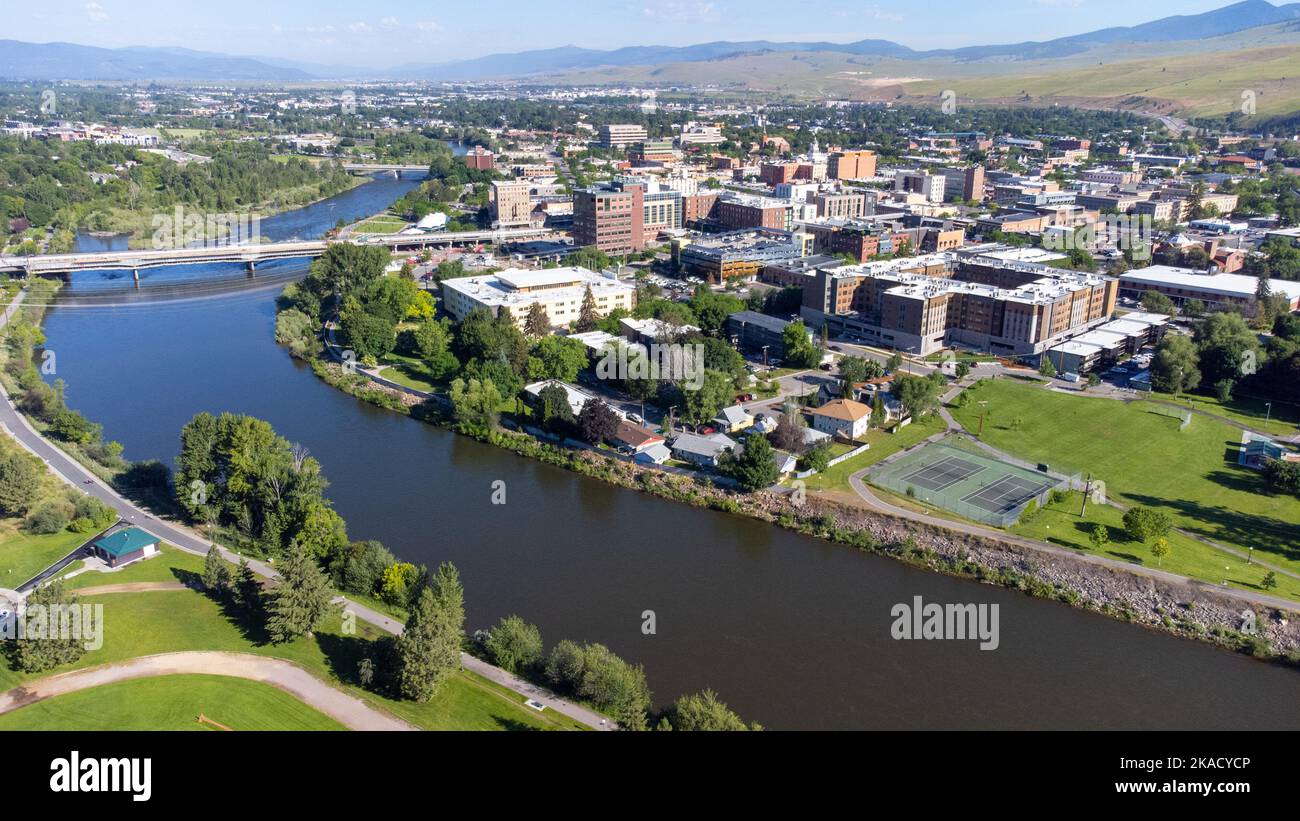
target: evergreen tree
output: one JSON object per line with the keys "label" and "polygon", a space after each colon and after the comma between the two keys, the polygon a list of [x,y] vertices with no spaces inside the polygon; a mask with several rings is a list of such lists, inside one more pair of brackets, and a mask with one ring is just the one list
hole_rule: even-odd
{"label": "evergreen tree", "polygon": [[206,554],[201,578],[204,585],[209,591],[219,594],[225,594],[230,588],[232,577],[229,564],[222,557],[214,544]]}
{"label": "evergreen tree", "polygon": [[59,626],[63,620],[60,614],[66,608],[77,607],[76,596],[65,592],[62,580],[37,588],[29,594],[26,600],[26,633],[23,638],[15,640],[10,652],[16,669],[23,672],[39,672],[76,661],[85,653],[87,638],[60,637]]}
{"label": "evergreen tree", "polygon": [[267,628],[274,643],[282,643],[310,633],[317,628],[330,610],[333,592],[327,579],[316,563],[301,546],[295,543],[290,548],[284,562],[279,567],[279,584],[272,590],[269,598]]}
{"label": "evergreen tree", "polygon": [[575,328],[578,332],[587,332],[595,329],[599,320],[596,302],[589,284],[585,289],[578,320],[576,321]]}
{"label": "evergreen tree", "polygon": [[524,329],[525,335],[531,338],[539,338],[548,335],[551,330],[551,325],[545,308],[539,302],[535,302],[530,305],[526,316]]}
{"label": "evergreen tree", "polygon": [[262,588],[260,580],[254,572],[246,559],[241,558],[233,590],[236,602],[242,607],[255,612],[260,610],[262,606]]}
{"label": "evergreen tree", "polygon": [[421,590],[401,636],[397,639],[397,651],[400,667],[398,686],[403,697],[422,702],[428,701],[447,678],[459,669],[464,616],[463,605],[463,592],[455,566],[444,563]]}

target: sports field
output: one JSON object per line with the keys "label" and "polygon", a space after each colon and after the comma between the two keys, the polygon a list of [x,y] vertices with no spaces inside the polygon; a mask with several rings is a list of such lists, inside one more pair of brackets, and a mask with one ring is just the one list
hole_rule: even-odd
{"label": "sports field", "polygon": [[951,440],[924,445],[881,465],[869,475],[870,481],[889,490],[951,511],[969,519],[1003,527],[1015,522],[1024,506],[1036,498],[1042,502],[1050,490],[1065,482],[1059,478],[1025,469],[1002,461]]}

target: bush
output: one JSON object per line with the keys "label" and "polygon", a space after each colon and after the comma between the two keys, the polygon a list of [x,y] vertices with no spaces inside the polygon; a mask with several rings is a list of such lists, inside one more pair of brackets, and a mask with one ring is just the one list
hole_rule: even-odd
{"label": "bush", "polygon": [[493,663],[509,672],[516,673],[535,667],[542,660],[543,644],[539,629],[515,614],[504,618],[490,631],[485,646]]}
{"label": "bush", "polygon": [[70,523],[71,519],[69,507],[66,503],[56,500],[51,500],[40,505],[28,516],[24,523],[24,529],[28,532],[34,534],[50,534],[57,533],[65,529]]}

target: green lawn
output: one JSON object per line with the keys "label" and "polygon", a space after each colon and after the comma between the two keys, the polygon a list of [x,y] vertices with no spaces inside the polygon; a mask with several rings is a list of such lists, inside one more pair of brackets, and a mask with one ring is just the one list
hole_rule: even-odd
{"label": "green lawn", "polygon": [[32,676],[0,667],[0,688],[8,689],[24,681],[78,667],[87,667],[152,654],[185,650],[214,650],[252,653],[289,660],[382,709],[386,709],[426,729],[490,730],[497,729],[573,729],[582,725],[549,709],[541,714],[523,706],[524,697],[497,688],[475,675],[463,671],[450,678],[430,702],[421,704],[391,700],[356,686],[356,672],[359,661],[374,650],[374,641],[387,635],[377,627],[358,619],[349,635],[340,615],[331,616],[315,635],[281,645],[268,644],[260,626],[250,624],[237,612],[230,612],[200,592],[186,590],[125,593],[81,597],[83,603],[104,604],[104,646],[86,653],[74,666]]}
{"label": "green lawn", "polygon": [[[1150,545],[1128,541],[1122,523],[1123,511],[1108,505],[1089,504],[1085,517],[1080,517],[1082,495],[1075,491],[1066,501],[1047,505],[1028,523],[1018,523],[1009,532],[1026,537],[1144,566],[1154,567],[1215,584],[1221,584],[1226,578],[1232,586],[1255,592],[1263,592],[1300,601],[1300,580],[1276,573],[1277,588],[1267,592],[1260,584],[1267,570],[1176,532],[1168,536],[1171,553],[1159,562],[1151,555]],[[1107,528],[1111,542],[1098,550],[1090,544],[1089,535],[1097,523]]]}
{"label": "green lawn", "polygon": [[397,233],[408,227],[409,223],[397,216],[385,214],[371,217],[353,226],[352,231],[359,233],[365,233],[382,234]]}
{"label": "green lawn", "polygon": [[1088,471],[1105,482],[1110,496],[1122,502],[1159,508],[1169,513],[1177,525],[1197,535],[1243,549],[1255,547],[1265,560],[1300,572],[1300,498],[1270,494],[1258,473],[1235,464],[1241,430],[1209,417],[1195,415],[1188,429],[1179,431],[1179,421],[1167,415],[1172,409],[1147,402],[1124,402],[1056,393],[1015,380],[999,379],[968,389],[972,400],[964,407],[953,407],[953,416],[972,433],[979,428],[980,401],[988,401],[984,440],[995,447],[1034,462],[1045,462],[1061,472]]}
{"label": "green lawn", "polygon": [[437,386],[424,363],[417,358],[404,356],[396,354],[390,354],[381,361],[380,376],[403,386],[426,392],[432,392],[437,390]]}
{"label": "green lawn", "polygon": [[912,446],[929,437],[944,430],[946,425],[936,413],[900,429],[898,433],[892,434],[873,428],[862,439],[872,446],[867,452],[851,458],[805,480],[808,490],[817,491],[836,490],[852,492],[848,482],[849,475],[875,464],[894,453]]}
{"label": "green lawn", "polygon": [[1155,394],[1162,400],[1186,405],[1190,403],[1196,409],[1234,420],[1255,429],[1275,435],[1287,435],[1295,433],[1300,421],[1300,407],[1280,402],[1274,402],[1270,412],[1263,400],[1234,398],[1225,403],[1212,396],[1187,395],[1177,398],[1168,394]]}
{"label": "green lawn", "polygon": [[[202,572],[204,558],[162,543],[160,555],[130,564],[119,570],[107,573],[90,571],[65,580],[65,588],[78,589],[105,585],[144,582],[182,582]],[[83,566],[85,562],[78,562],[73,569]]]}
{"label": "green lawn", "polygon": [[91,534],[72,533],[67,531],[46,535],[31,535],[13,530],[10,535],[0,540],[0,587],[13,589],[32,578],[83,543]]}
{"label": "green lawn", "polygon": [[346,730],[344,726],[274,686],[240,678],[206,675],[176,675],[123,681],[47,699],[0,716],[0,731],[27,731],[188,730],[221,731],[209,723],[200,724],[197,719],[199,713],[235,731],[301,730]]}

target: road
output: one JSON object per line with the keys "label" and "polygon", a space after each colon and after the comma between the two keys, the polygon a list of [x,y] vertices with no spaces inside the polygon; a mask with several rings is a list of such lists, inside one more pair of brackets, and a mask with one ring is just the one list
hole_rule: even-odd
{"label": "road", "polygon": [[304,669],[288,661],[249,654],[209,651],[189,651],[140,657],[106,665],[59,674],[29,682],[0,695],[0,715],[48,698],[117,682],[147,677],[189,674],[226,676],[256,681],[278,687],[352,730],[391,731],[409,731],[415,728],[316,677]]}
{"label": "road", "polygon": [[[39,434],[15,408],[7,392],[0,385],[0,426],[25,448],[43,461],[54,474],[69,484],[97,498],[114,509],[125,522],[143,528],[169,544],[196,555],[206,555],[213,543],[191,529],[168,521],[136,506]],[[485,676],[528,698],[533,698],[597,730],[618,729],[607,718],[589,709],[549,693],[538,696],[539,688],[467,654],[462,654],[462,665],[467,669]],[[337,600],[359,618],[394,634],[402,633],[402,624],[370,608],[342,597]],[[259,576],[276,579],[279,575],[270,564],[250,558],[248,563]],[[240,555],[217,544],[218,551],[228,560],[238,564]],[[16,306],[12,305],[0,317],[1,328],[13,314]]]}

